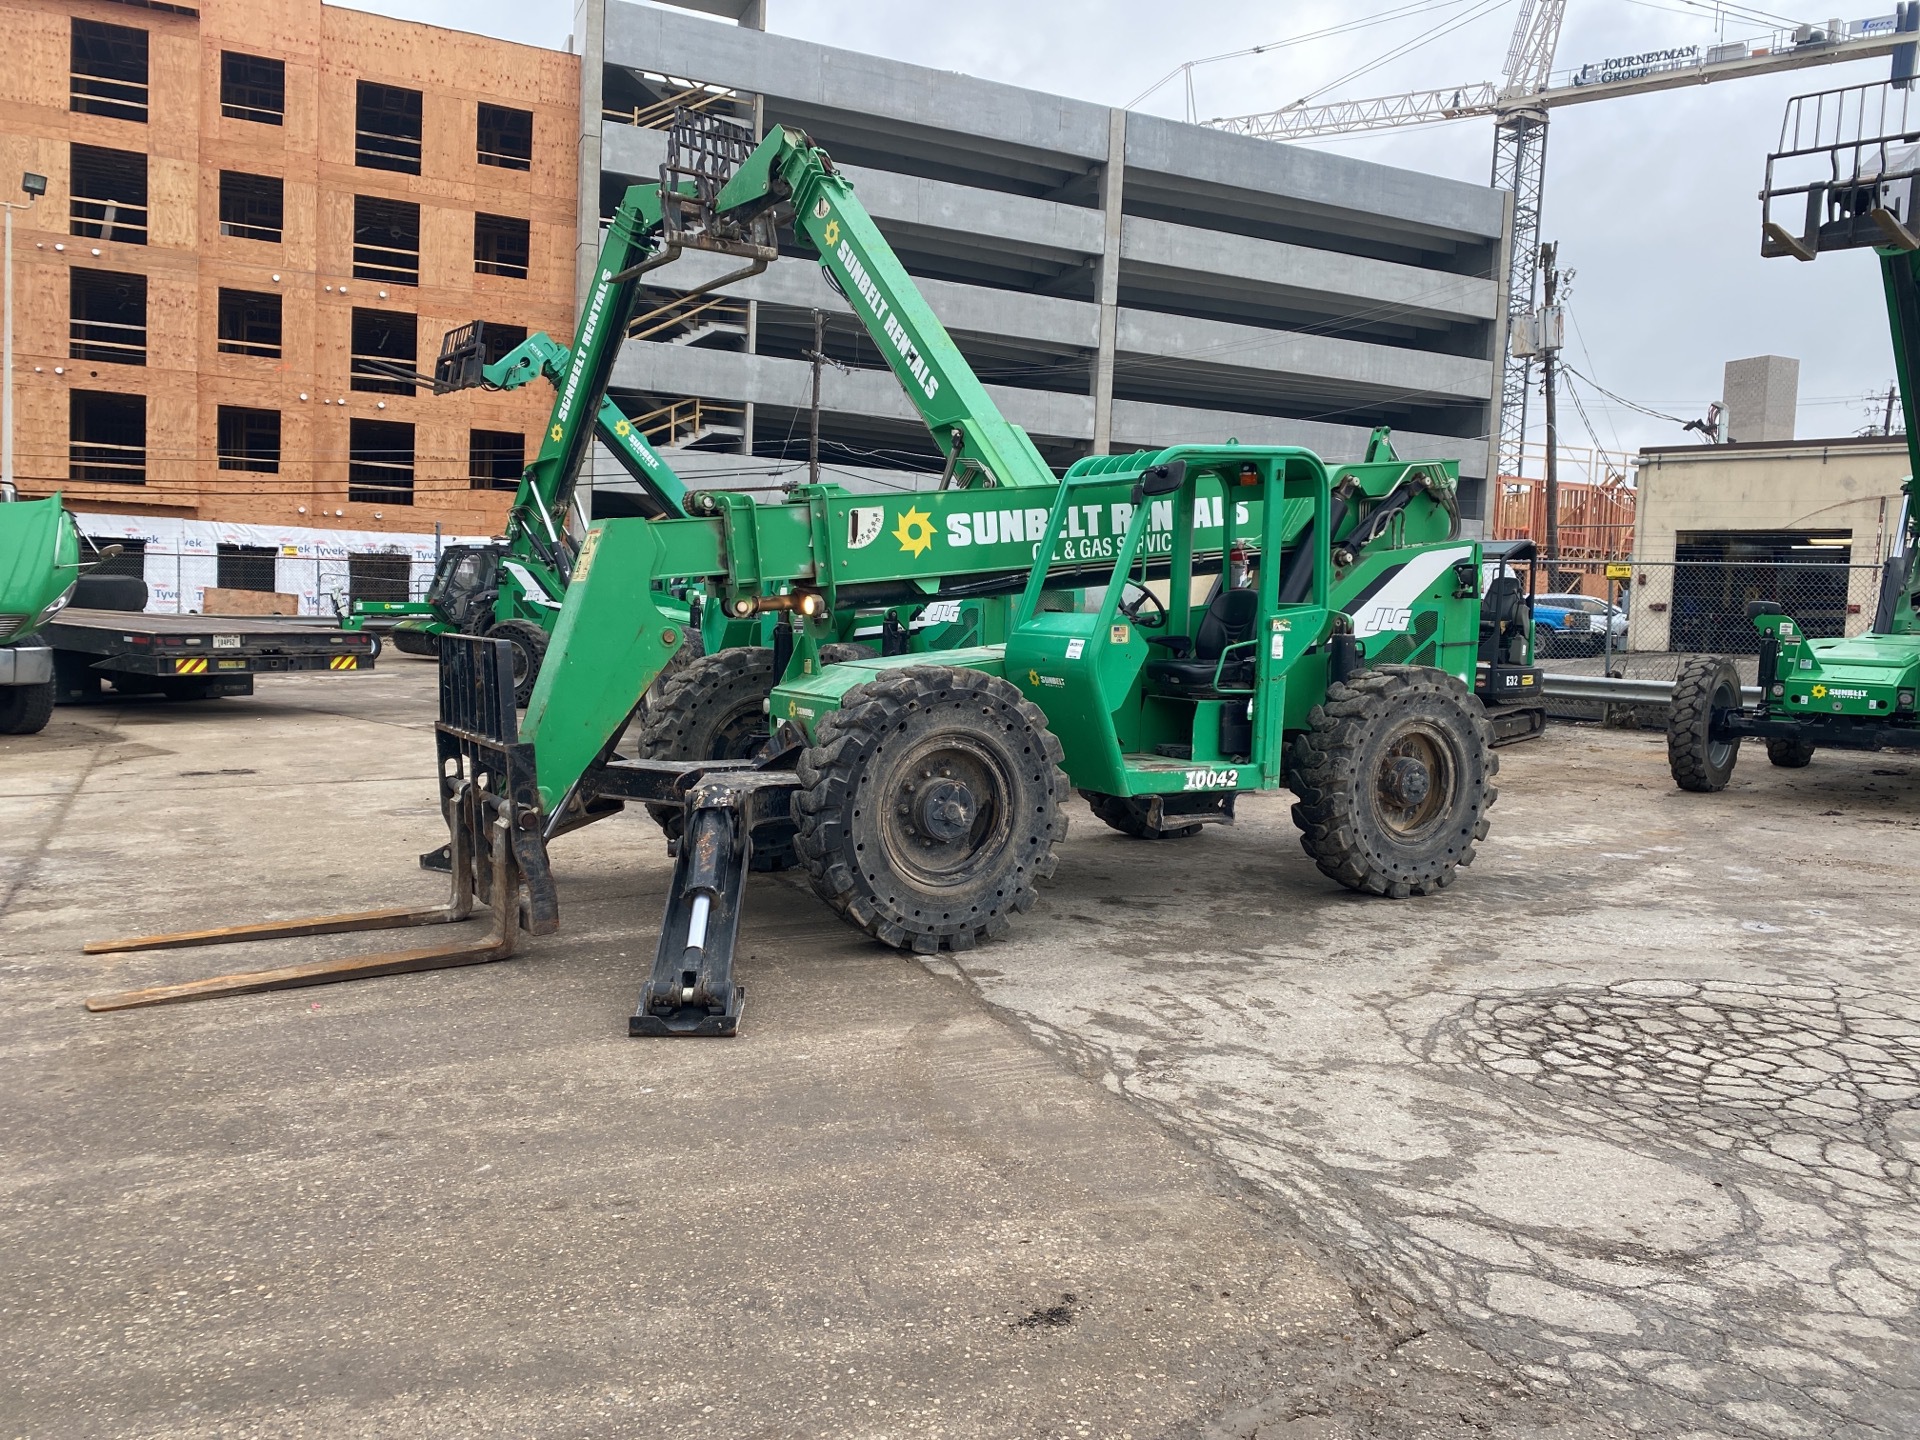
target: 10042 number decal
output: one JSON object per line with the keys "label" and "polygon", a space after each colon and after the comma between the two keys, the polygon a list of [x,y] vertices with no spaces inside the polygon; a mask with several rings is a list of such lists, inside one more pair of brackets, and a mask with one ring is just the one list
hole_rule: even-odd
{"label": "10042 number decal", "polygon": [[1200,768],[1185,771],[1183,790],[1188,791],[1238,788],[1238,771],[1231,769]]}

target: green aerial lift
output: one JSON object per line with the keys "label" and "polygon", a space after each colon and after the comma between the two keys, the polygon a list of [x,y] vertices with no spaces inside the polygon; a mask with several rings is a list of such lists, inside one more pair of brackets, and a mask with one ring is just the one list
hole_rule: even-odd
{"label": "green aerial lift", "polygon": [[[1003,932],[1053,870],[1069,787],[1079,787],[1103,822],[1142,839],[1178,838],[1233,819],[1238,797],[1292,789],[1304,850],[1343,886],[1396,898],[1442,890],[1472,858],[1494,796],[1493,730],[1472,685],[1489,652],[1507,669],[1513,637],[1481,620],[1479,545],[1460,538],[1455,463],[1400,460],[1381,431],[1360,463],[1332,466],[1294,446],[1195,445],[1083,460],[1057,481],[1024,433],[1003,418],[823,150],[784,128],[741,157],[689,126],[675,126],[666,175],[670,236],[730,255],[764,252],[782,220],[865,321],[948,461],[941,489],[904,495],[854,496],[831,484],[800,486],[781,504],[723,492],[690,496],[688,519],[603,519],[588,529],[523,723],[516,717],[507,649],[476,636],[444,636],[437,743],[454,901],[431,912],[401,910],[94,944],[93,953],[458,920],[488,904],[494,930],[478,941],[92,999],[106,1009],[496,959],[559,922],[546,843],[634,800],[666,815],[678,858],[653,973],[629,1026],[634,1034],[733,1034],[741,1010],[731,962],[747,872],[760,860],[800,863],[830,906],[883,943],[923,953],[964,949]],[[617,752],[641,697],[685,642],[667,598],[684,586],[700,597],[700,632],[718,639],[649,704],[640,759]],[[879,655],[835,649],[878,620]]]}
{"label": "green aerial lift", "polygon": [[[1920,586],[1920,526],[1910,474],[1891,556],[1886,560],[1875,616],[1867,633],[1851,638],[1813,638],[1775,602],[1755,601],[1747,608],[1758,633],[1758,702],[1744,704],[1733,661],[1717,656],[1690,657],[1675,682],[1668,736],[1670,769],[1682,790],[1716,792],[1729,783],[1743,737],[1762,738],[1772,765],[1789,768],[1807,767],[1818,749],[1920,748],[1920,619],[1916,619],[1915,592]],[[1914,385],[1920,378],[1920,220],[1913,207],[1920,194],[1920,113],[1908,119],[1906,92],[1891,81],[1796,97],[1788,103],[1780,149],[1769,156],[1764,189],[1762,255],[1811,261],[1822,251],[1870,247],[1878,251],[1911,465],[1920,474],[1920,422]]]}

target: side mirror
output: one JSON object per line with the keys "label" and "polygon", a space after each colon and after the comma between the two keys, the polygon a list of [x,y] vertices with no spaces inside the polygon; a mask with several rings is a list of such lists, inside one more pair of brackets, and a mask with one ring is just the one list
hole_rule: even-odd
{"label": "side mirror", "polygon": [[1141,481],[1142,494],[1149,496],[1160,496],[1177,492],[1184,483],[1187,466],[1183,459],[1176,460],[1152,467],[1145,472]]}
{"label": "side mirror", "polygon": [[124,553],[124,547],[118,543],[105,546],[97,552],[99,559],[104,562],[118,557]]}

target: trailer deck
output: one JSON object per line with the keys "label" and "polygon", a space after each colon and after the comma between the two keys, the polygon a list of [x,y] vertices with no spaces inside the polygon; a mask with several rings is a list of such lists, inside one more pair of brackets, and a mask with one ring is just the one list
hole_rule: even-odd
{"label": "trailer deck", "polygon": [[368,634],[344,631],[313,617],[173,615],[69,608],[44,629],[45,640],[54,649],[57,699],[66,704],[102,698],[102,680],[112,683],[116,695],[161,694],[171,698],[194,699],[253,694],[254,675],[312,671],[349,674],[374,668],[377,642]]}

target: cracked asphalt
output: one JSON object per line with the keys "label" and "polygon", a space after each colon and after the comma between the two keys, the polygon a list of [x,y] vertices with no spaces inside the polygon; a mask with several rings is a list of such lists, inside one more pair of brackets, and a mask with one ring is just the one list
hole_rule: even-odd
{"label": "cracked asphalt", "polygon": [[1492,836],[1450,892],[1394,905],[1339,893],[1302,856],[1282,798],[1243,804],[1238,826],[1158,845],[1110,834],[1077,803],[1055,883],[1005,941],[922,965],[864,942],[789,877],[755,877],[743,939],[746,1030],[736,1042],[643,1043],[624,1038],[669,870],[649,821],[626,816],[555,844],[564,929],[505,965],[115,1015],[85,1015],[84,993],[375,946],[361,936],[242,951],[82,958],[81,938],[432,899],[411,857],[434,842],[428,666],[388,661],[372,676],[264,681],[254,702],[62,710],[45,736],[0,742],[0,1076],[11,1100],[0,1138],[0,1425],[18,1435],[401,1434],[1240,1437],[1244,1440],[1906,1436],[1920,1431],[1920,998],[1915,973],[1920,766],[1891,756],[1821,756],[1803,772],[1774,771],[1751,750],[1721,796],[1674,791],[1659,735],[1565,726],[1505,752]]}

